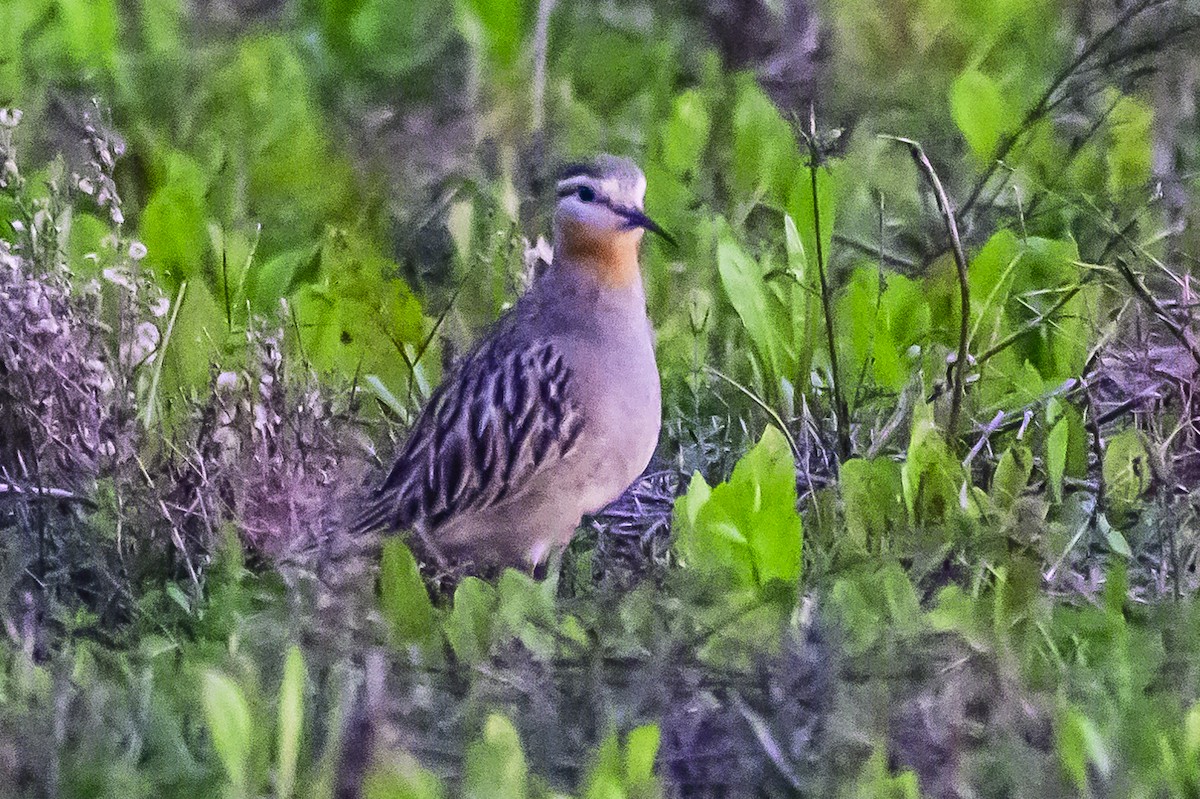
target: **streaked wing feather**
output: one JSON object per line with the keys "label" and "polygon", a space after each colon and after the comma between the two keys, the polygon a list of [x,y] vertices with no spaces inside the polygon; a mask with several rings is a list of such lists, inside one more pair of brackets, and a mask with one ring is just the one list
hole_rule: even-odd
{"label": "streaked wing feather", "polygon": [[432,530],[454,515],[503,502],[513,491],[575,448],[585,421],[574,393],[572,376],[559,351],[549,342],[537,342],[524,347],[506,347],[502,338],[470,355],[437,391],[417,421],[391,471],[360,516],[356,529],[423,527]]}

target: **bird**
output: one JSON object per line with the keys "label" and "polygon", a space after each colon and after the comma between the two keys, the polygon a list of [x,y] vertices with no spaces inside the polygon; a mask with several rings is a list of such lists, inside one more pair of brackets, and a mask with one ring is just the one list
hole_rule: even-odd
{"label": "bird", "polygon": [[595,513],[616,499],[646,468],[656,448],[661,428],[661,387],[640,264],[640,245],[647,229],[674,245],[674,239],[644,212],[646,177],[632,160],[607,154],[562,169],[557,182],[551,263],[517,302],[454,367],[420,412],[384,480],[369,493],[354,526],[357,533],[410,531],[439,558],[480,565],[537,567],[570,542],[584,515]]}

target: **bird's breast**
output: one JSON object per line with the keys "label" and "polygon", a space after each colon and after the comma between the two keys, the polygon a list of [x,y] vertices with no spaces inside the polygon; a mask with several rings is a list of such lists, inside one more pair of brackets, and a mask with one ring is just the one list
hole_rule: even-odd
{"label": "bird's breast", "polygon": [[584,434],[579,454],[593,482],[588,488],[584,512],[593,512],[614,499],[645,469],[656,447],[661,426],[661,391],[652,338],[647,328],[623,341],[603,341],[577,342],[572,349],[572,378],[584,409]]}

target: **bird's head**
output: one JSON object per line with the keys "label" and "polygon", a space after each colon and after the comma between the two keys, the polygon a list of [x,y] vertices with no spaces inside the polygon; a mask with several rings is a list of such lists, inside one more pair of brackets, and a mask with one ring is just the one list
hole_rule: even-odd
{"label": "bird's head", "polygon": [[591,162],[568,166],[562,172],[556,187],[558,199],[555,220],[559,232],[566,232],[564,228],[582,229],[594,235],[617,235],[634,232],[639,238],[643,229],[648,229],[673,243],[673,238],[644,213],[644,200],[646,189],[646,178],[636,164],[627,159],[610,155],[601,155]]}
{"label": "bird's head", "polygon": [[637,246],[646,230],[656,233],[674,245],[674,239],[644,213],[646,178],[638,166],[628,159],[604,154],[589,163],[573,165],[564,169],[557,184],[557,203],[554,221],[556,256],[589,263],[614,280],[628,270],[623,268],[632,257],[632,267],[636,269]]}

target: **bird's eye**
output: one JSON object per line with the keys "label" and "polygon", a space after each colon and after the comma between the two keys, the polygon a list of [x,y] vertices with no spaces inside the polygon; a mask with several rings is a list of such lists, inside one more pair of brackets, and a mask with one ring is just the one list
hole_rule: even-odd
{"label": "bird's eye", "polygon": [[587,186],[580,186],[578,190],[578,195],[581,200],[588,203],[595,201],[595,194],[594,190]]}

